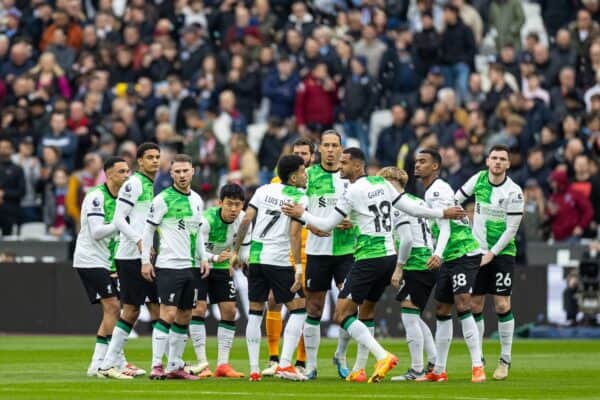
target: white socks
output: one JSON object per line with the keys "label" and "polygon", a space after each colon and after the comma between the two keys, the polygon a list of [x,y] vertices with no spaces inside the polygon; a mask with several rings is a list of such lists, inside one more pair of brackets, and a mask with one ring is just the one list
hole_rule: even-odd
{"label": "white socks", "polygon": [[309,372],[317,368],[317,359],[321,336],[320,319],[307,316],[304,323],[303,332],[306,357],[306,368]]}
{"label": "white socks", "polygon": [[280,366],[283,368],[290,366],[293,355],[298,345],[306,317],[306,313],[305,309],[299,309],[290,312],[290,315],[286,324],[283,336],[283,342],[280,360]]}
{"label": "white socks", "polygon": [[190,336],[196,355],[198,363],[202,363],[207,361],[206,352],[206,333],[205,322],[203,317],[196,317],[194,316],[190,322],[189,329]]}
{"label": "white socks", "polygon": [[365,345],[378,361],[384,359],[387,355],[386,351],[375,339],[365,324],[358,320],[353,316],[345,319],[341,327],[346,330],[352,338],[360,344]]}
{"label": "white socks", "polygon": [[121,319],[119,319],[113,331],[112,338],[110,342],[103,362],[100,368],[104,370],[114,367],[121,367],[119,360],[126,342],[133,326]]}
{"label": "white socks", "polygon": [[461,325],[464,339],[466,343],[470,353],[472,361],[472,366],[475,367],[482,366],[481,347],[479,340],[479,334],[477,326],[471,312],[466,312],[464,313],[459,313],[459,317],[461,321]]}
{"label": "white socks", "polygon": [[[339,329],[338,344],[335,352],[335,356],[339,359],[342,364],[346,364],[346,358],[347,350],[351,337],[348,332],[344,329]],[[306,340],[305,345],[306,347]]]}
{"label": "white socks", "polygon": [[246,339],[249,357],[251,373],[255,372],[260,373],[259,362],[261,339],[261,328],[263,316],[262,315],[262,311],[256,311],[250,310],[246,330]]}
{"label": "white socks", "polygon": [[437,351],[433,336],[431,331],[428,325],[419,317],[419,322],[423,336],[424,340],[424,350],[427,355],[427,359],[428,363],[435,364],[437,356]]}
{"label": "white socks", "polygon": [[93,355],[91,363],[90,370],[96,370],[102,366],[104,360],[109,346],[107,338],[102,336],[97,336]]}
{"label": "white socks", "polygon": [[230,321],[220,320],[217,331],[218,345],[218,361],[216,366],[229,363],[229,356],[233,343],[236,329],[234,321]]}
{"label": "white socks", "polygon": [[[365,369],[368,360],[369,354],[369,349],[364,345],[359,343],[357,349],[357,354],[356,358],[355,363],[352,370],[353,372],[358,371],[361,369]],[[370,334],[374,339],[375,328],[374,319],[368,319],[366,320],[360,320],[368,329]]]}
{"label": "white socks", "polygon": [[448,354],[452,340],[453,334],[453,322],[451,316],[443,316],[437,315],[435,340],[437,351],[437,357],[434,370],[435,375],[445,372]]}
{"label": "white socks", "polygon": [[484,320],[483,313],[473,313],[474,319],[475,319],[478,330],[480,343],[481,347],[481,353],[483,359],[483,353],[483,340],[485,332],[485,324]]}
{"label": "white socks", "polygon": [[406,339],[411,357],[411,369],[416,372],[423,372],[423,361],[424,336],[420,324],[420,311],[413,309],[403,308],[401,316],[406,332]]}
{"label": "white socks", "polygon": [[510,363],[511,361],[512,344],[513,340],[515,323],[514,317],[511,310],[506,313],[502,314],[498,314],[498,327],[501,346],[501,352],[500,356],[505,362]]}
{"label": "white socks", "polygon": [[187,332],[189,327],[186,325],[181,325],[174,322],[171,326],[168,337],[169,341],[169,349],[168,362],[166,372],[171,372],[184,367],[185,364],[182,358],[188,336]]}
{"label": "white socks", "polygon": [[168,345],[168,339],[170,327],[171,325],[162,320],[158,320],[154,325],[152,337],[152,367],[162,365],[162,359],[166,352]]}

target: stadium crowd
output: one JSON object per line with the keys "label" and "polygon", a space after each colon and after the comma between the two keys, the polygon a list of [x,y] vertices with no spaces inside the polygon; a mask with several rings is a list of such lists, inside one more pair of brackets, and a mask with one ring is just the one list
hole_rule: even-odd
{"label": "stadium crowd", "polygon": [[[0,5],[0,225],[4,236],[24,222],[44,221],[51,236],[69,239],[78,231],[81,202],[87,190],[104,181],[103,160],[115,154],[135,163],[136,145],[149,140],[161,145],[163,164],[155,182],[156,193],[170,185],[169,165],[175,153],[184,152],[192,157],[196,170],[193,187],[206,201],[214,198],[221,183],[239,182],[248,190],[270,181],[279,158],[299,136],[318,141],[321,130],[334,127],[369,154],[369,173],[393,164],[412,173],[417,149],[439,146],[443,159],[443,176],[455,190],[485,165],[486,150],[499,143],[511,148],[511,176],[524,190],[527,208],[521,234],[529,240],[577,241],[582,237],[597,238],[600,209],[600,4],[598,0],[539,0],[543,23],[538,30],[525,31],[527,2],[516,0],[317,0],[310,2],[283,0],[175,0],[1,0]],[[423,192],[412,177],[407,186],[409,192]],[[262,129],[254,146],[250,132]]]}

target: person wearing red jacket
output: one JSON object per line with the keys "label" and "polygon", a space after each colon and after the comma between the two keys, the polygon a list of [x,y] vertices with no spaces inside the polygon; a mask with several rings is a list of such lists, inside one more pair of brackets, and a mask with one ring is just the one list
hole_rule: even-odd
{"label": "person wearing red jacket", "polygon": [[306,131],[306,125],[312,123],[321,125],[324,129],[328,129],[332,127],[334,122],[334,107],[338,99],[337,94],[337,87],[334,81],[329,76],[326,63],[318,62],[311,71],[298,87],[295,102],[294,111],[297,125],[298,125],[300,134]]}
{"label": "person wearing red jacket", "polygon": [[547,216],[551,224],[552,231],[552,235],[555,241],[564,241],[573,242],[578,241],[581,236],[593,218],[594,212],[590,201],[573,188],[569,182],[566,171],[556,169],[550,176],[550,182],[553,192],[547,204]]}

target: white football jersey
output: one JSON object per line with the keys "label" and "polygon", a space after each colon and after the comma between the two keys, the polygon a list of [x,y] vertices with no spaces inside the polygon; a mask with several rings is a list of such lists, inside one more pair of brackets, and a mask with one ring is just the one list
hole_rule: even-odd
{"label": "white football jersey", "polygon": [[251,238],[249,264],[261,264],[277,266],[290,266],[290,234],[291,218],[282,213],[281,208],[285,203],[298,203],[306,207],[308,202],[304,192],[293,186],[276,183],[262,186],[258,188],[248,205],[256,210],[256,216]]}

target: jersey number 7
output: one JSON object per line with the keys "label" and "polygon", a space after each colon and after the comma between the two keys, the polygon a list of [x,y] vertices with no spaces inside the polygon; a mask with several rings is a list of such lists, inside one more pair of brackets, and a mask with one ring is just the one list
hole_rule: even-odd
{"label": "jersey number 7", "polygon": [[264,238],[267,234],[269,231],[279,219],[281,215],[281,211],[271,210],[267,210],[265,214],[273,216],[272,217],[272,218],[266,226],[263,231],[260,235],[260,238]]}

